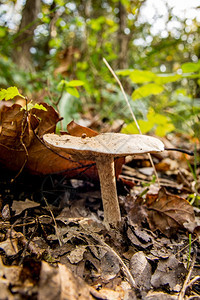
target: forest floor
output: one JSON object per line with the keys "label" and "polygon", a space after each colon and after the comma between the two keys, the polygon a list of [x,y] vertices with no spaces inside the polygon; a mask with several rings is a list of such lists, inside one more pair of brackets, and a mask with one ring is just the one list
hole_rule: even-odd
{"label": "forest floor", "polygon": [[[5,169],[0,172],[0,185],[1,195],[0,199],[1,213],[0,242],[0,299],[31,299],[47,300],[64,299],[68,300],[83,299],[121,300],[142,299],[148,300],[153,299],[200,299],[200,228],[199,165],[195,166],[194,159],[180,152],[166,152],[152,156],[160,179],[160,188],[156,180],[152,179],[153,169],[146,155],[141,155],[127,158],[117,181],[117,187],[122,219],[119,229],[112,228],[106,229],[103,224],[103,211],[99,186],[98,182],[69,179],[59,175],[37,176],[32,176],[22,173],[11,183],[12,174]],[[191,148],[186,137],[173,135],[173,145],[188,149]],[[192,206],[184,199],[189,199],[194,205]],[[189,166],[196,170],[193,175]],[[169,139],[163,143],[171,143]]]}

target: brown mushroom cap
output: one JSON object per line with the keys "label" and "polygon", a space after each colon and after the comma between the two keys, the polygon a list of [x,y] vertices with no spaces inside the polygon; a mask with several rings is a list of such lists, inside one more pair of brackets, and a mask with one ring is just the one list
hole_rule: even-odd
{"label": "brown mushroom cap", "polygon": [[146,153],[159,152],[164,151],[164,145],[159,139],[149,136],[137,134],[132,135],[117,133],[105,133],[92,137],[80,137],[65,135],[60,136],[56,134],[47,134],[43,136],[44,141],[51,147],[57,149],[61,149],[70,154],[76,159],[89,160],[95,160],[99,155],[106,156],[120,157],[130,155]]}

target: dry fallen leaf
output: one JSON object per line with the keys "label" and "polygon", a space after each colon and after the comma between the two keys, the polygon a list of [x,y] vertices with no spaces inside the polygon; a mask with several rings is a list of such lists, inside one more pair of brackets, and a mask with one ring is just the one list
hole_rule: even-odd
{"label": "dry fallen leaf", "polygon": [[153,195],[147,194],[146,201],[146,205],[148,216],[148,221],[150,226],[153,231],[158,229],[164,234],[168,236],[174,233],[180,228],[186,228],[186,224],[194,223],[195,217],[193,208],[186,199],[180,197],[169,193],[163,188],[161,188],[158,193]]}
{"label": "dry fallen leaf", "polygon": [[71,271],[64,265],[58,263],[58,268],[53,267],[49,265],[45,262],[42,262],[40,277],[38,297],[39,300],[53,300],[57,299],[64,300],[74,300],[78,299],[87,300],[93,299],[90,293],[90,289],[88,285],[79,277],[75,277]]}
{"label": "dry fallen leaf", "polygon": [[179,284],[179,288],[181,288],[181,284],[186,272],[186,270],[183,263],[179,262],[175,257],[174,254],[167,259],[161,260],[158,263],[157,269],[156,270],[152,276],[151,281],[152,286],[156,288],[158,288],[165,285],[169,285],[169,286],[172,291],[175,287],[176,290]]}
{"label": "dry fallen leaf", "polygon": [[67,126],[68,133],[73,136],[81,137],[84,133],[85,134],[89,137],[97,136],[98,134],[99,133],[89,128],[82,126],[78,124],[73,121],[71,121]]}
{"label": "dry fallen leaf", "polygon": [[[15,104],[10,107],[4,106],[1,112],[1,121],[2,125],[0,133],[0,165],[12,171],[19,172],[25,163],[24,169],[30,174],[43,175],[57,173],[61,173],[67,177],[65,178],[76,178],[88,180],[89,179],[98,180],[98,176],[96,167],[93,161],[82,161],[76,162],[67,154],[62,151],[56,153],[45,146],[41,140],[43,135],[47,133],[54,133],[56,129],[56,124],[60,119],[58,114],[53,107],[45,103],[41,104],[48,110],[46,111],[33,108],[28,115],[24,110],[21,110],[21,105]],[[74,135],[79,135],[85,133],[89,136],[99,134],[94,131],[85,127],[81,126],[72,121],[69,125],[69,132]],[[124,160],[119,158],[116,162],[116,177],[120,174],[122,165]],[[26,163],[26,149],[28,153],[28,158]]]}
{"label": "dry fallen leaf", "polygon": [[28,199],[24,200],[26,201],[18,201],[14,200],[12,206],[12,210],[15,211],[15,216],[21,214],[24,210],[37,207],[41,205],[40,204],[35,202]]}
{"label": "dry fallen leaf", "polygon": [[152,269],[150,264],[147,259],[145,255],[142,251],[139,251],[135,253],[130,260],[130,270],[132,275],[135,280],[137,286],[140,287],[141,290],[149,290],[151,286],[151,273],[152,273],[151,269]]}

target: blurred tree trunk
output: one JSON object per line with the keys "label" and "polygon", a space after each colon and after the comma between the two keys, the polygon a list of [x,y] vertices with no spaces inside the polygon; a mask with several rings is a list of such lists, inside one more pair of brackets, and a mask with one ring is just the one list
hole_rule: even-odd
{"label": "blurred tree trunk", "polygon": [[[130,38],[130,33],[128,34],[125,33],[125,30],[127,26],[127,13],[126,9],[120,0],[118,4],[119,14],[118,13],[119,20],[118,39],[118,49],[119,49],[117,65],[118,69],[125,69],[129,68],[128,59],[128,46]],[[121,82],[123,86],[127,93],[131,93],[132,89],[129,83],[126,78],[121,78]]]}
{"label": "blurred tree trunk", "polygon": [[125,8],[123,4],[122,4],[120,0],[118,5],[119,11],[119,23],[118,38],[119,50],[118,63],[118,67],[119,69],[123,69],[128,68],[128,49],[129,35],[125,34],[126,25],[127,19],[127,13]]}
{"label": "blurred tree trunk", "polygon": [[22,17],[17,36],[15,40],[16,47],[14,47],[13,55],[13,59],[16,64],[21,68],[27,70],[32,70],[33,68],[32,60],[31,56],[30,49],[33,45],[34,31],[37,25],[37,18],[39,11],[40,13],[41,0],[27,0],[23,10],[22,13]]}

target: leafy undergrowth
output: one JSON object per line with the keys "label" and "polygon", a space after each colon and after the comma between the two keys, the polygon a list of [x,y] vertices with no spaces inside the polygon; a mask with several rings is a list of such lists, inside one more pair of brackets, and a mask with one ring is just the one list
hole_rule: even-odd
{"label": "leafy undergrowth", "polygon": [[[58,121],[58,116],[46,105],[47,111],[34,111],[34,116],[26,115],[30,127],[25,127],[23,141],[29,155],[25,170],[12,181],[18,168],[23,165],[25,155],[20,156],[23,149],[19,134],[13,135],[17,128],[21,130],[23,114],[16,104],[12,109],[12,118],[17,117],[16,127],[6,131],[9,121],[2,124],[0,149],[10,162],[0,161],[4,168],[0,175],[1,199],[0,197],[1,213],[0,242],[1,257],[0,266],[0,283],[1,299],[106,299],[110,300],[121,299],[200,299],[200,267],[199,239],[200,225],[199,175],[200,171],[199,165],[184,155],[176,152],[166,152],[152,156],[160,178],[160,187],[152,178],[153,170],[146,155],[127,158],[117,182],[122,221],[119,230],[112,228],[108,231],[103,224],[103,211],[99,185],[94,176],[93,180],[83,180],[83,170],[75,166],[77,179],[70,179],[68,174],[45,175],[29,175],[33,169],[41,170],[43,166],[50,168],[50,163],[55,154],[50,153],[38,139],[46,132],[53,117]],[[173,135],[173,147],[190,148],[184,136]],[[51,117],[45,124],[36,118],[48,113],[50,110]],[[166,146],[171,149],[171,140],[162,139]],[[34,154],[41,164],[36,163],[30,153]],[[57,171],[61,171],[60,157]],[[36,130],[37,138],[33,132],[33,124]],[[12,145],[7,143],[12,136]],[[51,123],[50,131],[56,125]],[[6,109],[6,119],[10,109]],[[194,203],[192,207],[186,199]],[[89,165],[85,171],[89,172]],[[2,136],[2,132],[8,136]]]}

